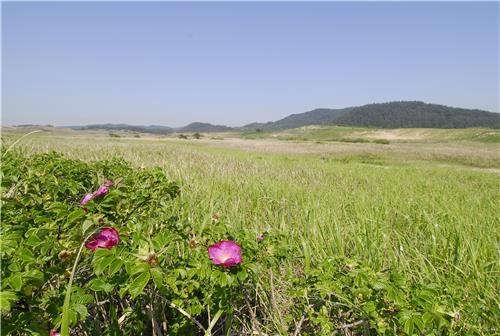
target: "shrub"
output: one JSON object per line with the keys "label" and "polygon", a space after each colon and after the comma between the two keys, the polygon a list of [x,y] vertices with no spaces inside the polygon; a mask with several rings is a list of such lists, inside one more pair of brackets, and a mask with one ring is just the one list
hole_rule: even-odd
{"label": "shrub", "polygon": [[[193,321],[198,317],[201,322],[207,322],[207,308],[214,314],[232,314],[232,304],[238,303],[237,294],[248,273],[248,265],[225,268],[213,265],[207,256],[207,244],[229,238],[224,227],[214,227],[194,242],[195,233],[190,225],[172,214],[171,200],[180,193],[177,184],[170,182],[159,168],[137,171],[124,161],[116,159],[89,163],[67,159],[56,153],[45,154],[28,157],[8,153],[3,161],[2,200],[2,271],[3,287],[2,291],[3,331],[17,335],[40,333],[45,334],[52,328],[59,328],[68,277],[79,248],[87,237],[94,237],[104,227],[113,228],[119,233],[120,242],[111,248],[84,249],[76,269],[70,304],[70,323],[74,330],[85,330],[93,335],[114,331],[128,335],[149,333],[151,314],[162,322],[168,315],[169,331],[187,333],[198,329]],[[98,186],[108,179],[115,181],[106,192]],[[96,196],[80,204],[83,196],[89,193]],[[192,320],[185,317],[180,310],[190,315]]]}
{"label": "shrub", "polygon": [[377,139],[373,141],[374,143],[383,144],[390,144],[390,141],[386,139]]}

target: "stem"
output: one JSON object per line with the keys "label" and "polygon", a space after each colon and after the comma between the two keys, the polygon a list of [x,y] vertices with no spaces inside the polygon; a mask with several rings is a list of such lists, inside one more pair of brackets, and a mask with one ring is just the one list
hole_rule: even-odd
{"label": "stem", "polygon": [[34,133],[41,132],[43,131],[41,130],[36,130],[31,132],[30,132],[22,136],[9,146],[9,148],[3,153],[2,158],[10,151],[13,147],[14,146],[24,138]]}
{"label": "stem", "polygon": [[332,335],[337,335],[341,329],[342,330],[349,329],[357,326],[363,324],[364,324],[368,321],[365,319],[364,319],[348,324],[344,324],[337,327],[336,328]]}
{"label": "stem", "polygon": [[61,336],[69,336],[69,313],[71,294],[72,284],[76,270],[77,265],[82,251],[86,241],[98,230],[94,230],[90,235],[85,238],[80,247],[73,266],[69,281],[67,286],[65,298],[63,308],[62,320],[61,325]]}
{"label": "stem", "polygon": [[299,321],[296,326],[296,329],[293,335],[293,336],[297,336],[301,334],[300,333],[301,327],[306,317],[306,313],[305,311],[302,315],[301,319]]}
{"label": "stem", "polygon": [[188,313],[184,310],[163,296],[158,294],[155,294],[159,297],[165,301],[171,307],[177,310],[178,311],[199,327],[202,331],[206,333],[207,329],[199,322],[195,319]]}

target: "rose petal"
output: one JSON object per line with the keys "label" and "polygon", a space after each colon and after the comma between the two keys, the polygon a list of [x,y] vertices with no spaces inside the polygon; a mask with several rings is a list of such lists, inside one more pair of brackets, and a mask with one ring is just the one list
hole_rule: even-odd
{"label": "rose petal", "polygon": [[117,245],[120,241],[119,234],[117,230],[113,228],[105,228],[91,241],[87,243],[86,242],[86,246],[93,251],[97,248],[111,248]]}
{"label": "rose petal", "polygon": [[224,240],[219,242],[208,247],[208,251],[209,257],[215,265],[221,265],[225,267],[230,267],[238,264],[242,262],[241,251],[241,247],[233,241],[228,240]]}
{"label": "rose petal", "polygon": [[82,206],[86,204],[94,197],[92,193],[87,193],[89,194],[86,194],[80,202],[80,206],[81,204]]}

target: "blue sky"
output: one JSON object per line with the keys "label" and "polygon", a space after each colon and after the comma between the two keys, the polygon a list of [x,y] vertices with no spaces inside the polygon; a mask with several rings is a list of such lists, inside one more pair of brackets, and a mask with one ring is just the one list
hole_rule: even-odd
{"label": "blue sky", "polygon": [[96,2],[4,3],[2,8],[2,120],[4,124],[38,123],[42,124],[69,125],[111,122],[147,125],[151,124],[182,126],[194,120],[236,126],[256,121],[276,120],[293,113],[299,113],[320,107],[335,108],[396,100],[416,100],[499,112],[499,3],[387,2],[250,3]]}

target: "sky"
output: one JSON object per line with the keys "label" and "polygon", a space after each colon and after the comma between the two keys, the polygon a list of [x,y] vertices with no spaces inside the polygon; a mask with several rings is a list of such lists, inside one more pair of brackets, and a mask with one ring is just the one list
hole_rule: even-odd
{"label": "sky", "polygon": [[100,123],[125,123],[137,125],[163,125],[177,127],[196,121],[238,126],[253,122],[271,121],[317,108],[338,108],[398,100],[417,100],[460,107],[499,112],[499,3],[393,2],[244,2],[190,2],[120,2],[2,2],[2,121],[3,125],[26,124],[78,125]]}

